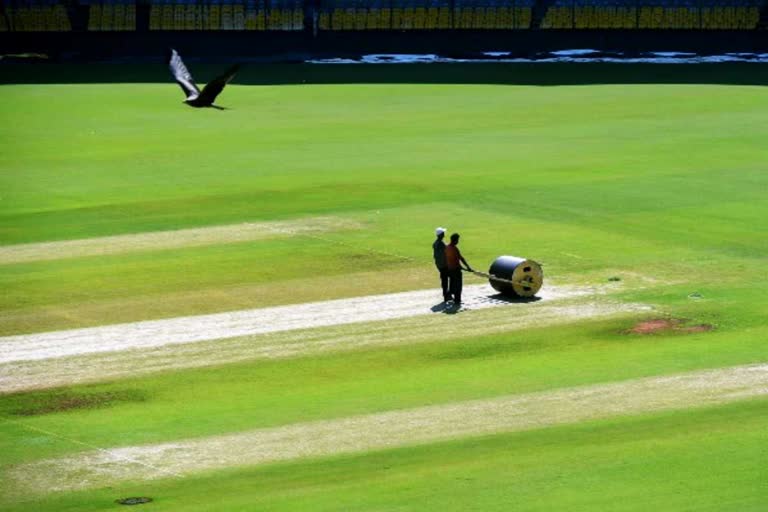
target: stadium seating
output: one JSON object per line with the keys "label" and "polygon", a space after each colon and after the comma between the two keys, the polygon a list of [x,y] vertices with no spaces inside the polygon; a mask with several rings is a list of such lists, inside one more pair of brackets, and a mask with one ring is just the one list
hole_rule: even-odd
{"label": "stadium seating", "polygon": [[304,9],[302,0],[247,0],[243,1],[221,0],[212,0],[208,2],[184,2],[177,0],[156,0],[151,4],[149,26],[150,30],[241,30],[262,31],[266,30],[285,31],[295,31],[304,29]]}
{"label": "stadium seating", "polygon": [[136,30],[136,4],[127,0],[94,0],[89,3],[88,18],[88,31],[132,31]]}
{"label": "stadium seating", "polygon": [[619,0],[558,0],[549,8],[541,28],[558,29],[736,29],[755,29],[758,23],[760,2],[752,0]]}
{"label": "stadium seating", "polygon": [[4,2],[2,15],[0,17],[0,31],[36,32],[57,31],[70,31],[71,27],[69,18],[64,4],[55,0],[35,0],[37,1]]}
{"label": "stadium seating", "polygon": [[9,0],[0,0],[0,31],[71,31],[68,8],[85,6],[88,17],[85,25],[89,31],[133,31],[137,29],[136,10],[139,1],[149,14],[148,29],[154,31],[300,31],[305,29],[304,15],[315,17],[319,31],[424,30],[527,30],[533,28],[560,30],[613,30],[632,29],[655,30],[751,30],[768,26],[768,0]]}
{"label": "stadium seating", "polygon": [[531,11],[534,0],[456,0],[452,10],[450,0],[426,0],[422,2],[411,0],[375,0],[367,2],[358,0],[323,0],[318,23],[320,30],[344,31],[355,30],[404,30],[475,29],[526,29],[530,27]]}

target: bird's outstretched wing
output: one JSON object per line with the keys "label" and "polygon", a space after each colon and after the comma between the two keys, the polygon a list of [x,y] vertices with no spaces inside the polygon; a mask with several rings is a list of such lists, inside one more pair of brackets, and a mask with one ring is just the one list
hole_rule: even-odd
{"label": "bird's outstretched wing", "polygon": [[201,94],[191,75],[187,69],[178,53],[175,49],[170,49],[168,56],[168,62],[169,68],[175,80],[180,86],[184,92],[188,100],[197,98]]}
{"label": "bird's outstretched wing", "polygon": [[224,73],[205,85],[200,95],[200,103],[212,104],[215,99],[221,92],[229,81],[231,81],[239,69],[240,65],[236,64],[231,67]]}

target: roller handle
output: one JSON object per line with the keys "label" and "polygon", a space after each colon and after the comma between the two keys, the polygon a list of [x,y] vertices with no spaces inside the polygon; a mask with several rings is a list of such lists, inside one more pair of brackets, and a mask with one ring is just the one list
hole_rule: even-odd
{"label": "roller handle", "polygon": [[512,285],[517,284],[511,280],[500,278],[494,275],[487,273],[473,270],[469,271],[462,269],[462,270],[487,279]]}

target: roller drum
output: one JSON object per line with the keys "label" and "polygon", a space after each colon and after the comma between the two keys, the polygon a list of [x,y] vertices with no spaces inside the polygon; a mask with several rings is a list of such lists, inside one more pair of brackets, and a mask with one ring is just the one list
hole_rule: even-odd
{"label": "roller drum", "polygon": [[489,282],[492,287],[499,292],[506,295],[524,297],[533,297],[540,289],[543,283],[543,270],[537,262],[523,258],[511,256],[499,256],[492,264],[489,271],[490,277]]}

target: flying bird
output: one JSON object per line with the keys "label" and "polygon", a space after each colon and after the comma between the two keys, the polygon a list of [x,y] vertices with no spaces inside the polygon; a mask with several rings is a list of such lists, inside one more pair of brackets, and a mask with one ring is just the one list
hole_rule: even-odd
{"label": "flying bird", "polygon": [[223,107],[216,106],[213,102],[222,91],[226,85],[236,74],[240,66],[237,64],[231,67],[223,74],[206,84],[202,91],[197,86],[178,53],[175,49],[170,49],[168,57],[168,65],[172,75],[183,91],[186,96],[184,102],[193,107],[211,107],[219,109],[223,109]]}

